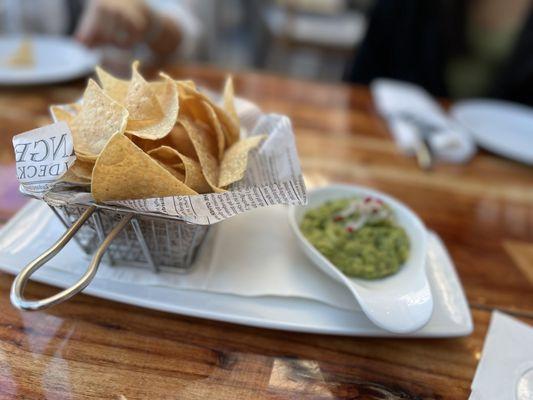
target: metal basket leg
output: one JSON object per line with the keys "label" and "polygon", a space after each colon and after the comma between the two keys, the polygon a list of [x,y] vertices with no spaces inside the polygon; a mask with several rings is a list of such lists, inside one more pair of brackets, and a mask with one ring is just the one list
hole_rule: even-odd
{"label": "metal basket leg", "polygon": [[75,234],[87,220],[95,211],[96,207],[92,206],[87,209],[83,213],[63,235],[57,242],[40,256],[25,267],[16,277],[11,288],[11,301],[14,306],[20,309],[27,310],[38,310],[47,308],[67,300],[83,290],[92,280],[96,273],[102,257],[108,247],[115,238],[127,225],[133,216],[133,214],[128,214],[124,216],[105,238],[95,252],[87,269],[83,276],[72,286],[48,298],[39,300],[28,300],[24,298],[23,293],[27,283],[33,274],[47,262],[60,252],[69,241],[73,238]]}

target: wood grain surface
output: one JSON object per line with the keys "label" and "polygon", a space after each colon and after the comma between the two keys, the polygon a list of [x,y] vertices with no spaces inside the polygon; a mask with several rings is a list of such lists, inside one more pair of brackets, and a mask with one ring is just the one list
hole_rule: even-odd
{"label": "wood grain surface", "polygon": [[[266,111],[287,114],[292,119],[306,182],[310,187],[331,182],[358,183],[385,191],[405,202],[417,212],[428,226],[442,237],[456,265],[473,313],[475,329],[470,337],[450,339],[366,339],[292,333],[252,328],[156,312],[81,295],[64,304],[43,312],[19,312],[9,304],[10,275],[0,274],[0,399],[406,399],[467,399],[492,310],[499,309],[517,316],[528,323],[533,324],[533,169],[482,151],[467,165],[438,164],[432,172],[421,172],[413,160],[400,154],[392,142],[384,124],[377,116],[367,88],[306,82],[249,72],[235,73],[237,93],[256,102]],[[48,104],[72,101],[80,95],[84,83],[80,81],[51,87],[19,89],[0,89],[0,223],[7,220],[24,202],[12,178],[14,172],[11,143],[11,135],[49,123],[47,108]],[[227,72],[199,66],[164,68],[175,77],[192,78],[209,87],[219,88]],[[53,289],[45,285],[31,284],[30,294],[43,297],[52,293]]]}

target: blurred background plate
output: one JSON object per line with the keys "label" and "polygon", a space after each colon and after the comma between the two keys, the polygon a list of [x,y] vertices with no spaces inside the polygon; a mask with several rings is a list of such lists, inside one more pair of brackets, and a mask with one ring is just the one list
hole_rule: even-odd
{"label": "blurred background plate", "polygon": [[533,108],[522,105],[504,101],[481,99],[473,99],[456,103],[450,110],[452,116],[471,133],[478,145],[492,152],[508,158],[528,164],[533,165]]}
{"label": "blurred background plate", "polygon": [[54,83],[71,80],[87,75],[92,72],[97,63],[99,58],[96,53],[88,49],[67,37],[35,35],[25,38],[30,40],[33,46],[35,65],[25,68],[9,67],[5,62],[17,49],[24,37],[20,36],[0,36],[0,85],[26,85]]}

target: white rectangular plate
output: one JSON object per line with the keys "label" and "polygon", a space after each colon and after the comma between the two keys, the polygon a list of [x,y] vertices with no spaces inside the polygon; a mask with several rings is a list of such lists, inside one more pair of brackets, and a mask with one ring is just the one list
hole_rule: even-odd
{"label": "white rectangular plate", "polygon": [[[342,310],[317,301],[298,298],[267,296],[253,297],[213,293],[207,291],[185,290],[155,286],[143,286],[99,278],[98,275],[84,292],[89,295],[148,308],[179,314],[271,329],[327,334],[386,337],[398,336],[407,337],[451,337],[469,335],[473,328],[469,309],[454,267],[446,250],[439,238],[431,233],[427,267],[435,303],[433,315],[428,324],[419,331],[406,335],[392,334],[373,325],[362,312]],[[0,232],[0,270],[14,275],[30,260],[36,258],[54,242],[45,232],[58,221],[41,218],[43,204],[33,200],[17,214]],[[45,268],[34,275],[34,280],[63,288],[73,283],[78,276],[53,268]],[[62,253],[54,260],[79,264],[88,262],[81,251],[72,245],[67,253]],[[9,239],[26,232],[32,240],[22,241]]]}

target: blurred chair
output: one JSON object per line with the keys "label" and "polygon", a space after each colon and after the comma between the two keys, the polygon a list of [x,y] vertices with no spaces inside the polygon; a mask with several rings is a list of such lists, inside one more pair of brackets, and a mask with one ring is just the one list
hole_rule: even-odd
{"label": "blurred chair", "polygon": [[256,0],[203,0],[202,20],[204,24],[205,36],[205,42],[201,56],[202,60],[219,65],[227,69],[238,70],[253,64],[255,43],[250,20],[255,15],[256,5]]}
{"label": "blurred chair", "polygon": [[362,41],[366,30],[366,17],[361,9],[349,8],[346,0],[278,0],[263,7],[261,14],[264,22],[267,37],[264,41],[268,47],[259,49],[263,53],[263,58],[258,57],[258,66],[305,78],[315,78],[327,80],[339,80],[342,75],[346,62],[353,53],[354,48]]}

